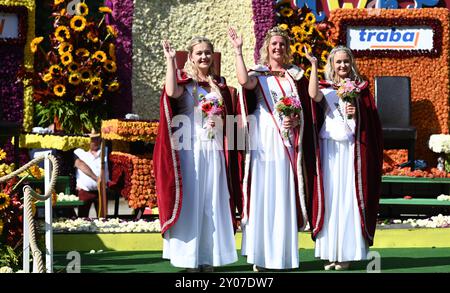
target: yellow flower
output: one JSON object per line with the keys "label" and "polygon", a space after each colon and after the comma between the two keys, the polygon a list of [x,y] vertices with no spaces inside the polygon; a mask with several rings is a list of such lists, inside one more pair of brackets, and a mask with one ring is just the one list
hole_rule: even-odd
{"label": "yellow flower", "polygon": [[68,65],[68,69],[70,72],[74,72],[78,71],[78,70],[80,66],[78,63],[74,62],[72,62],[72,63]]}
{"label": "yellow flower", "polygon": [[75,97],[75,101],[78,102],[84,101],[83,100],[83,96],[78,95],[78,96]]}
{"label": "yellow flower", "polygon": [[109,7],[103,6],[104,7],[99,7],[99,12],[104,13],[112,13],[112,11]]}
{"label": "yellow flower", "polygon": [[34,165],[30,167],[29,170],[32,176],[36,178],[37,179],[41,179],[42,177],[42,172],[40,168],[36,165]]}
{"label": "yellow flower", "polygon": [[106,60],[104,66],[105,69],[110,72],[116,72],[117,68],[117,66],[115,62],[110,60]]}
{"label": "yellow flower", "polygon": [[109,55],[113,61],[116,61],[115,46],[113,43],[110,43],[109,46]]}
{"label": "yellow flower", "polygon": [[314,26],[310,23],[305,22],[305,24],[304,22],[301,26],[301,28],[304,30],[305,34],[309,35],[312,34],[313,30],[314,30]]}
{"label": "yellow flower", "polygon": [[[311,47],[308,43],[303,43],[302,45],[308,49],[306,50],[310,53],[312,52],[312,48]],[[303,47],[301,48],[303,49],[298,52],[302,57],[306,57],[306,55],[304,51]]]}
{"label": "yellow flower", "polygon": [[99,77],[95,77],[93,78],[92,78],[90,82],[91,86],[97,87],[101,87],[102,83],[102,79]]}
{"label": "yellow flower", "polygon": [[0,236],[3,232],[3,228],[4,224],[2,219],[0,219]]}
{"label": "yellow flower", "polygon": [[37,50],[38,45],[43,41],[43,37],[37,37],[33,39],[30,45],[30,46],[32,53],[35,53]]}
{"label": "yellow flower", "polygon": [[78,57],[89,57],[90,55],[89,51],[87,49],[83,48],[80,48],[75,51],[75,55]]}
{"label": "yellow flower", "polygon": [[61,68],[57,65],[53,65],[49,68],[49,72],[53,75],[56,75],[61,73]]}
{"label": "yellow flower", "polygon": [[49,71],[49,73],[46,73],[42,78],[43,81],[46,82],[50,82],[48,81],[52,80],[52,75]]}
{"label": "yellow flower", "polygon": [[74,85],[78,85],[81,81],[81,75],[77,72],[73,72],[69,77],[69,83]]}
{"label": "yellow flower", "polygon": [[280,12],[281,15],[285,17],[289,17],[293,15],[293,10],[291,8],[285,7],[286,8],[282,8]]}
{"label": "yellow flower", "polygon": [[2,211],[9,207],[10,202],[10,198],[8,194],[1,192],[0,195],[0,211]]}
{"label": "yellow flower", "polygon": [[327,62],[327,59],[329,55],[329,52],[327,50],[323,50],[325,51],[322,51],[321,55],[321,59],[323,62]]}
{"label": "yellow flower", "polygon": [[98,37],[91,31],[89,32],[88,32],[87,36],[89,40],[95,43],[99,42],[98,41]]}
{"label": "yellow flower", "polygon": [[113,92],[118,90],[119,88],[119,83],[116,81],[112,82],[108,87],[108,91]]}
{"label": "yellow flower", "polygon": [[54,5],[58,5],[62,3],[64,3],[65,0],[54,0]]}
{"label": "yellow flower", "polygon": [[311,73],[311,67],[308,67],[305,72],[305,74],[304,72],[305,77],[309,78],[309,77]]}
{"label": "yellow flower", "polygon": [[66,9],[62,8],[64,9],[61,9],[60,14],[62,16],[64,16],[66,13]]}
{"label": "yellow flower", "polygon": [[66,40],[70,39],[70,33],[69,29],[65,26],[61,26],[57,27],[54,34],[55,34],[55,38],[60,42],[64,42]]}
{"label": "yellow flower", "polygon": [[75,31],[83,31],[86,25],[86,19],[82,16],[76,15],[75,17],[74,15],[70,21],[70,27]]}
{"label": "yellow flower", "polygon": [[301,43],[297,42],[294,43],[294,44],[290,46],[291,50],[293,54],[296,53],[300,53],[301,50],[302,52],[303,48],[303,47]]}
{"label": "yellow flower", "polygon": [[85,16],[89,13],[89,9],[87,5],[84,3],[78,3],[76,7],[76,10],[77,14],[84,16]]}
{"label": "yellow flower", "polygon": [[116,38],[117,38],[117,34],[118,34],[117,30],[115,29],[116,28],[110,25],[107,25],[107,29],[108,33],[112,35]]}
{"label": "yellow flower", "polygon": [[90,70],[89,69],[85,69],[80,72],[80,73],[82,81],[86,82],[90,82],[91,75],[92,75]]}
{"label": "yellow flower", "polygon": [[278,27],[282,30],[285,31],[289,29],[287,28],[289,28],[287,24],[283,23],[284,24],[280,24]]}
{"label": "yellow flower", "polygon": [[88,93],[89,93],[94,97],[92,98],[96,99],[100,98],[103,92],[101,88],[99,87],[90,87],[88,91]]}
{"label": "yellow flower", "polygon": [[6,152],[2,149],[0,147],[0,161],[6,158]]}
{"label": "yellow flower", "polygon": [[106,53],[102,51],[97,51],[93,54],[93,58],[96,59],[101,62],[105,62],[107,59]]}
{"label": "yellow flower", "polygon": [[59,45],[58,49],[58,53],[61,55],[66,54],[64,53],[72,52],[73,48],[73,45],[67,42],[63,42]]}
{"label": "yellow flower", "polygon": [[313,13],[309,12],[310,13],[306,14],[305,18],[305,22],[311,23],[315,23],[316,19]]}
{"label": "yellow flower", "polygon": [[53,88],[53,90],[54,94],[59,97],[65,96],[63,95],[66,93],[66,89],[64,85],[58,84]]}
{"label": "yellow flower", "polygon": [[71,63],[72,63],[73,59],[73,58],[70,52],[66,53],[62,55],[61,56],[61,60],[62,64],[66,66]]}

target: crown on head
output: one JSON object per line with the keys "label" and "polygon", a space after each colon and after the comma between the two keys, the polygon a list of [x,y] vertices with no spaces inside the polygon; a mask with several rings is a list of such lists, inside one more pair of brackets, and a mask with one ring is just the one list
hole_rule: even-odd
{"label": "crown on head", "polygon": [[288,33],[284,30],[282,30],[279,26],[275,26],[267,31],[266,38],[271,37],[277,35],[281,36],[289,40],[290,39]]}

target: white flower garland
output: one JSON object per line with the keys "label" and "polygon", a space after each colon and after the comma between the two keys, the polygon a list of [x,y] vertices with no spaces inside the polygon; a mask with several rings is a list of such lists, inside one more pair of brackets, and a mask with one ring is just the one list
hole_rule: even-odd
{"label": "white flower garland", "polygon": [[443,153],[450,154],[450,135],[446,134],[434,134],[430,136],[429,143],[429,149],[436,153]]}
{"label": "white flower garland", "polygon": [[54,221],[52,225],[54,232],[78,232],[101,233],[139,233],[160,232],[161,230],[159,219],[151,222],[143,220],[133,221],[125,221],[117,218],[109,219],[86,219],[78,218],[74,220],[62,218]]}

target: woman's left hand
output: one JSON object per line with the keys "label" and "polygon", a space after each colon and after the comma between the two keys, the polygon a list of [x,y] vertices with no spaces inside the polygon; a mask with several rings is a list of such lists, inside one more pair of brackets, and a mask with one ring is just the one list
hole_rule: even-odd
{"label": "woman's left hand", "polygon": [[346,106],[346,114],[349,115],[354,115],[356,112],[356,107],[353,105],[349,103],[347,103]]}
{"label": "woman's left hand", "polygon": [[285,116],[283,119],[283,123],[282,123],[284,128],[287,129],[291,129],[297,127],[299,124],[299,117],[297,116]]}

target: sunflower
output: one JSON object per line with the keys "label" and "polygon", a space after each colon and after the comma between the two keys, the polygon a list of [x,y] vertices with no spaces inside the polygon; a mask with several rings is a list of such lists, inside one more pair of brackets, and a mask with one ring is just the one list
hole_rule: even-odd
{"label": "sunflower", "polygon": [[88,93],[92,95],[94,99],[95,100],[100,98],[103,92],[101,88],[99,87],[90,87],[88,91]]}
{"label": "sunflower", "polygon": [[78,15],[86,16],[89,12],[89,10],[88,6],[84,3],[78,3],[76,7],[76,11]]}
{"label": "sunflower", "polygon": [[282,30],[284,31],[288,30],[289,26],[287,24],[283,23],[284,24],[280,24],[278,27]]}
{"label": "sunflower", "polygon": [[102,79],[99,77],[95,77],[93,78],[92,78],[90,82],[91,86],[96,87],[101,87],[102,85]]}
{"label": "sunflower", "polygon": [[70,52],[68,52],[62,55],[61,56],[61,60],[62,64],[66,66],[71,63],[73,62],[73,58]]}
{"label": "sunflower", "polygon": [[64,26],[61,26],[57,27],[54,34],[56,39],[60,42],[64,42],[66,40],[70,39],[70,32],[68,28],[69,27]]}
{"label": "sunflower", "polygon": [[108,87],[108,91],[113,92],[119,89],[119,83],[116,81],[112,82]]}
{"label": "sunflower", "polygon": [[77,72],[72,72],[74,73],[70,74],[69,79],[69,83],[74,85],[78,85],[81,81],[81,75]]}
{"label": "sunflower", "polygon": [[80,48],[76,50],[75,53],[76,56],[81,58],[82,57],[89,57],[90,55],[89,51],[87,49],[83,48]]}
{"label": "sunflower", "polygon": [[65,2],[65,0],[54,0],[54,5],[58,5]]}
{"label": "sunflower", "polygon": [[295,42],[294,44],[290,46],[292,54],[296,53],[300,53],[303,49],[303,44],[299,42]]}
{"label": "sunflower", "polygon": [[75,96],[75,100],[76,102],[80,102],[83,101],[83,96],[79,95],[77,96]]}
{"label": "sunflower", "polygon": [[10,204],[10,196],[8,194],[1,192],[0,195],[0,211],[2,211],[6,209]]}
{"label": "sunflower", "polygon": [[70,27],[75,31],[83,31],[86,25],[86,19],[82,16],[76,15],[75,17],[74,15],[70,21]]}
{"label": "sunflower", "polygon": [[91,76],[92,74],[90,70],[89,69],[85,69],[80,72],[80,73],[82,81],[86,82],[90,82]]}
{"label": "sunflower", "polygon": [[321,54],[321,59],[323,62],[327,62],[328,57],[329,55],[329,51],[325,50],[323,50]]}
{"label": "sunflower", "polygon": [[67,66],[67,67],[70,72],[75,72],[79,70],[80,66],[78,63],[74,62],[73,62],[71,63]]}
{"label": "sunflower", "polygon": [[109,7],[103,6],[104,7],[99,7],[99,12],[104,13],[110,13],[111,15],[112,11]]}
{"label": "sunflower", "polygon": [[64,9],[61,9],[60,14],[62,16],[64,16],[66,13],[66,9],[62,8]]}
{"label": "sunflower", "polygon": [[304,31],[306,35],[309,35],[313,33],[314,27],[311,23],[306,23],[306,22],[302,24],[301,27]]}
{"label": "sunflower", "polygon": [[28,169],[32,176],[36,178],[37,179],[41,179],[42,177],[42,172],[38,165],[34,165],[32,166]]}
{"label": "sunflower", "polygon": [[310,12],[306,14],[305,18],[305,22],[310,23],[310,24],[315,23],[316,19],[313,13]]}
{"label": "sunflower", "polygon": [[113,61],[116,61],[115,46],[113,43],[110,43],[109,46],[109,52],[108,50],[109,55]]}
{"label": "sunflower", "polygon": [[73,50],[73,45],[67,42],[63,42],[59,45],[58,49],[58,53],[61,55],[64,55],[65,53],[72,52]]}
{"label": "sunflower", "polygon": [[0,148],[0,161],[4,159],[5,159],[7,154],[6,153],[3,149]]}
{"label": "sunflower", "polygon": [[53,91],[56,96],[60,97],[64,96],[65,92],[66,94],[66,89],[64,85],[60,84],[56,84],[58,85],[54,86]]}
{"label": "sunflower", "polygon": [[117,38],[118,33],[116,29],[111,25],[107,25],[106,28],[107,26],[107,30],[109,34],[115,36],[113,37]]}
{"label": "sunflower", "polygon": [[105,69],[110,72],[116,72],[117,68],[117,66],[115,62],[110,60],[106,60],[104,66]]}
{"label": "sunflower", "polygon": [[94,43],[97,43],[98,42],[98,38],[94,33],[90,31],[87,35],[88,39]]}
{"label": "sunflower", "polygon": [[51,67],[50,65],[49,71],[52,75],[56,75],[61,73],[61,67],[58,65],[52,65]]}
{"label": "sunflower", "polygon": [[[303,42],[303,46],[307,48],[307,50],[310,54],[312,51],[312,49],[310,45],[309,44],[305,42],[304,44]],[[299,51],[299,53],[302,57],[306,57],[306,53],[305,55],[304,49],[303,49]]]}
{"label": "sunflower", "polygon": [[305,77],[309,78],[309,77],[311,73],[311,67],[308,67],[305,72],[305,74],[304,72]]}
{"label": "sunflower", "polygon": [[50,82],[48,81],[52,80],[52,75],[49,71],[49,73],[46,73],[42,78],[43,81],[46,82]]}
{"label": "sunflower", "polygon": [[293,15],[293,10],[290,8],[286,7],[284,9],[283,7],[280,11],[280,14],[285,17],[289,17]]}
{"label": "sunflower", "polygon": [[33,39],[30,45],[30,46],[32,53],[35,53],[37,51],[38,45],[42,42],[44,38],[42,37],[37,37]]}
{"label": "sunflower", "polygon": [[102,51],[97,51],[93,54],[93,58],[96,59],[101,62],[105,62],[107,59],[106,53]]}

